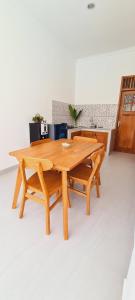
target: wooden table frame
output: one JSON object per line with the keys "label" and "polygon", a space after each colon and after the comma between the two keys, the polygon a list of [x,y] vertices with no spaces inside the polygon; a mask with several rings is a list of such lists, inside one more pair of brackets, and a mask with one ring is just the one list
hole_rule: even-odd
{"label": "wooden table frame", "polygon": [[[19,161],[25,156],[40,158],[45,158],[49,159],[53,162],[55,170],[61,171],[62,175],[62,191],[63,211],[63,229],[64,239],[68,241],[68,197],[67,192],[68,178],[68,172],[80,163],[87,157],[91,155],[94,152],[105,146],[100,143],[95,144],[91,144],[88,142],[78,142],[71,140],[67,140],[61,139],[63,140],[54,141],[40,145],[35,146],[22,149],[15,151],[9,153],[10,155],[15,157]],[[22,181],[20,170],[20,166],[18,164],[18,168],[15,188],[13,200],[12,207],[14,210],[17,206],[17,202],[19,194]],[[69,142],[72,146],[67,149],[63,149],[62,142]]]}

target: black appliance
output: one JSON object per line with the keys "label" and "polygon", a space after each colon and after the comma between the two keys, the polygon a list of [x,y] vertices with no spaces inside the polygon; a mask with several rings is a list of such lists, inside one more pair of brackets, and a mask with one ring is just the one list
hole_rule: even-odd
{"label": "black appliance", "polygon": [[67,138],[67,123],[63,123],[59,124],[48,124],[48,132],[49,138],[51,138],[55,140],[57,140],[63,138]]}
{"label": "black appliance", "polygon": [[44,139],[48,137],[48,131],[46,123],[29,123],[30,140],[30,144],[31,143],[38,140]]}

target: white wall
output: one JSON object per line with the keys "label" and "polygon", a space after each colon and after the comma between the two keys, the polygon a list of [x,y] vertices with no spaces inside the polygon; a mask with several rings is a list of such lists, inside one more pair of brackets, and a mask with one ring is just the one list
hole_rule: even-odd
{"label": "white wall", "polygon": [[102,55],[93,56],[86,58],[77,60],[76,73],[76,82],[75,103],[78,104],[116,104],[118,101],[120,85],[121,80],[121,76],[135,74],[135,48],[127,49]]}
{"label": "white wall", "polygon": [[4,0],[0,2],[0,88],[0,170],[13,165],[16,163],[15,159],[8,156],[9,151],[29,145],[29,131],[28,124],[34,114],[38,112],[45,116],[48,122],[51,122],[52,114],[52,100],[56,100],[68,102],[74,102],[74,90],[75,64],[74,60],[66,50],[43,28],[39,22],[34,19],[23,7],[23,0],[21,5],[19,1],[11,0],[13,1]]}

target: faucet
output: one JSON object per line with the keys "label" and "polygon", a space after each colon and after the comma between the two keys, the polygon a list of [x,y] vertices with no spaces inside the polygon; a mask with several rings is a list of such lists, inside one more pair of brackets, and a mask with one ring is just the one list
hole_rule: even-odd
{"label": "faucet", "polygon": [[92,116],[90,119],[90,127],[94,128],[98,128],[97,127],[96,123],[94,123],[94,120]]}

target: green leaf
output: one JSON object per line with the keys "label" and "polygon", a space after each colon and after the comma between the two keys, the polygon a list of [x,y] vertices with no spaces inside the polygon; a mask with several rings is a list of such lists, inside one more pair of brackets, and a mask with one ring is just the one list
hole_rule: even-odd
{"label": "green leaf", "polygon": [[43,115],[42,117],[38,112],[32,119],[32,121],[37,122],[42,122],[44,119]]}
{"label": "green leaf", "polygon": [[69,108],[70,115],[75,122],[77,121],[77,120],[80,116],[82,112],[82,111],[81,109],[78,113],[77,110],[71,105],[68,106]]}
{"label": "green leaf", "polygon": [[77,121],[80,116],[82,112],[82,110],[80,110],[77,114],[76,119]]}
{"label": "green leaf", "polygon": [[70,114],[74,121],[76,118],[76,109],[72,107],[74,106],[70,105],[69,106],[69,110]]}

